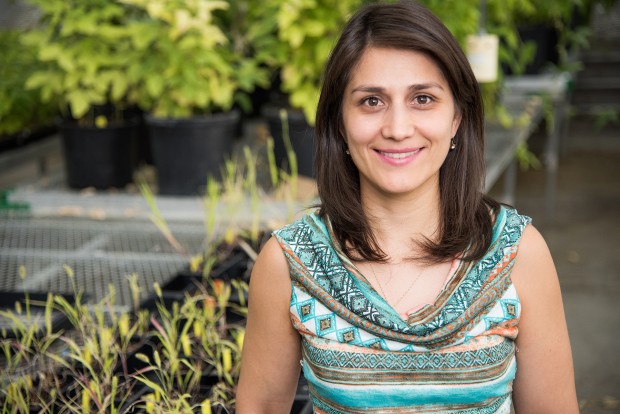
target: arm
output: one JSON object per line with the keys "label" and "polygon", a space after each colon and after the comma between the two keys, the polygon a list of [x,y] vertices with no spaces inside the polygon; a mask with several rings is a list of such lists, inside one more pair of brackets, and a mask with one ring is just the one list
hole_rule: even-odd
{"label": "arm", "polygon": [[286,259],[276,239],[272,237],[264,246],[253,268],[250,284],[249,306],[247,324],[242,356],[242,364],[236,399],[236,410],[237,414],[260,413],[289,413],[291,408],[299,376],[301,353],[300,336],[293,326],[290,318],[289,309],[292,288]]}
{"label": "arm", "polygon": [[517,372],[513,387],[513,399],[516,413],[541,414],[559,413],[566,414],[578,413],[571,351],[558,278],[548,247],[539,232],[532,226],[528,226],[523,233],[512,275],[512,279],[520,298],[522,309],[517,340]]}

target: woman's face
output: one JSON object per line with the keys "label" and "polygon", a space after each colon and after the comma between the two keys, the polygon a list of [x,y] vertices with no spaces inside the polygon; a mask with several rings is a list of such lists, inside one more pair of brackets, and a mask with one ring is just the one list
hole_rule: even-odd
{"label": "woman's face", "polygon": [[424,54],[412,51],[383,48],[368,48],[352,71],[343,99],[343,120],[346,141],[352,158],[360,173],[360,187],[363,195],[374,193],[382,195],[414,195],[428,190],[439,191],[439,170],[449,151],[451,138],[456,134],[460,121],[451,91],[438,66]]}

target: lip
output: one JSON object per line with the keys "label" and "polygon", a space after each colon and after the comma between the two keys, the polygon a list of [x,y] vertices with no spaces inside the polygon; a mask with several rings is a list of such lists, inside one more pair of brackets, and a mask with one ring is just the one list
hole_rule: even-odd
{"label": "lip", "polygon": [[398,150],[388,150],[374,149],[375,153],[384,161],[390,164],[395,165],[401,165],[406,164],[412,161],[419,156],[423,149],[423,146],[418,148],[410,148]]}

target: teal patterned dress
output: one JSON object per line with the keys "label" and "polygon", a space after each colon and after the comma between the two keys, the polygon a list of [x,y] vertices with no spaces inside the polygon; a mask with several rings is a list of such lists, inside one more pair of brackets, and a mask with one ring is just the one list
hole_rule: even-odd
{"label": "teal patterned dress", "polygon": [[274,233],[288,260],[292,285],[290,308],[292,323],[302,336],[303,373],[308,381],[315,413],[510,413],[512,385],[516,372],[515,345],[521,308],[518,296],[510,277],[522,232],[531,219],[520,215],[515,210],[501,207],[494,226],[492,244],[483,258],[477,262],[463,262],[451,276],[433,304],[425,306],[411,314],[406,320],[383,299],[343,253],[332,233],[329,222],[323,221],[316,213],[310,214]]}

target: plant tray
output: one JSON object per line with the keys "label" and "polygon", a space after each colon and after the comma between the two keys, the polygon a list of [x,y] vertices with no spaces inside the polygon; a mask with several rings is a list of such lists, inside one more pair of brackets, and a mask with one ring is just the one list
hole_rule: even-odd
{"label": "plant tray", "polygon": [[[217,264],[211,273],[210,278],[211,280],[219,279],[229,281],[236,279],[242,280],[246,279],[245,275],[248,268],[248,257],[243,251],[236,252],[224,262]],[[205,279],[201,272],[191,272],[188,269],[180,272],[165,284],[161,287],[163,291],[187,291],[191,293],[195,292],[201,286],[205,285]]]}
{"label": "plant tray", "polygon": [[[29,293],[13,291],[0,291],[0,311],[5,311],[0,313],[0,336],[8,338],[15,338],[19,337],[21,330],[35,328],[36,336],[41,336],[45,331],[45,307],[47,300],[48,293]],[[69,321],[64,313],[53,309],[51,313],[51,324],[53,333],[70,325]],[[65,299],[71,303],[76,299],[71,295],[62,295]],[[17,303],[21,308],[21,312],[17,313]],[[29,305],[30,311],[28,316],[27,309],[27,302]],[[10,312],[11,316],[4,313]]]}

